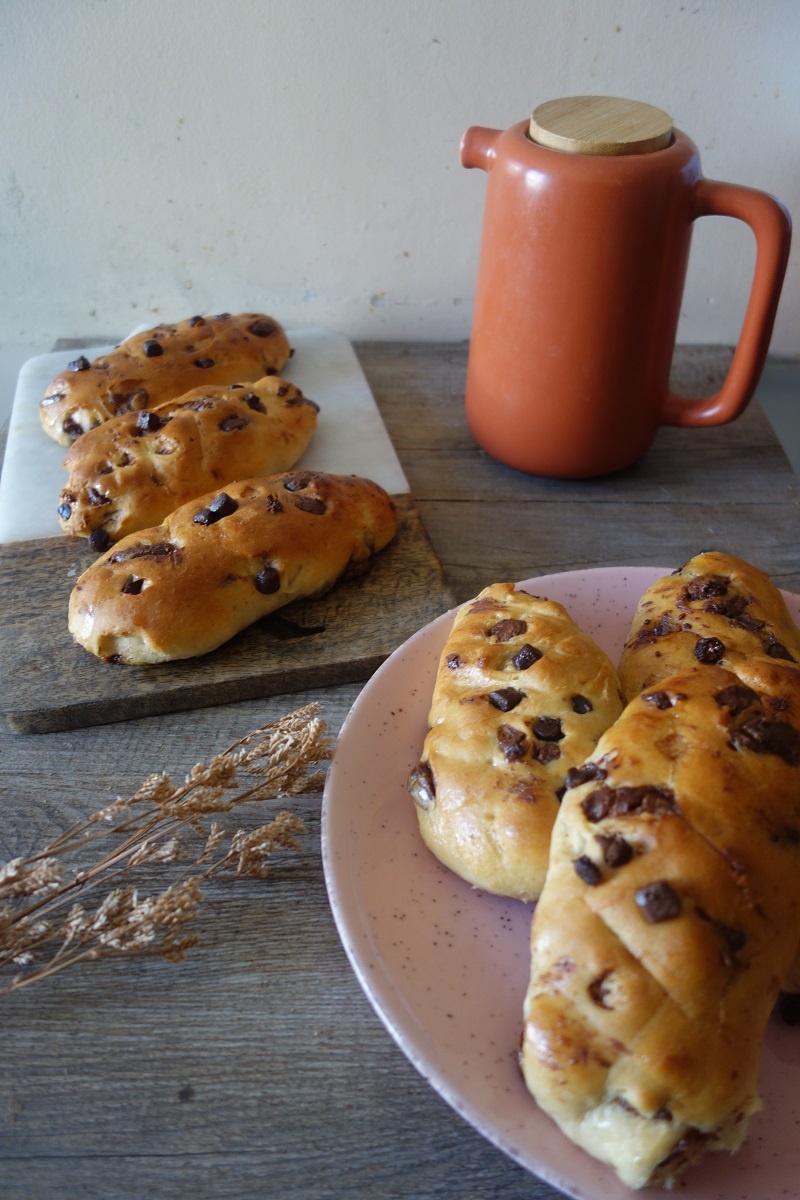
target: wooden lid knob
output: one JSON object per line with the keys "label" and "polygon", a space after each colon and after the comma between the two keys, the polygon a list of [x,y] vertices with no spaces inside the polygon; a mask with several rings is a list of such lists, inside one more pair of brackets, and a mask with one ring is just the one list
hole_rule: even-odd
{"label": "wooden lid knob", "polygon": [[670,145],[673,127],[671,116],[659,109],[643,102],[604,96],[575,96],[544,102],[533,111],[529,127],[530,138],[538,144],[567,153],[595,155],[625,155],[651,153]]}

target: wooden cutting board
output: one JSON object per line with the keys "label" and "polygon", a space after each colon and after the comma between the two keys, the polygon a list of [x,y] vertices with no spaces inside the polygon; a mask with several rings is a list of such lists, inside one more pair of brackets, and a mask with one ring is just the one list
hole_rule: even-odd
{"label": "wooden cutting board", "polygon": [[4,715],[13,731],[23,733],[51,732],[367,679],[400,643],[454,603],[410,495],[394,496],[400,520],[397,537],[376,559],[370,574],[338,585],[322,599],[296,603],[246,630],[216,651],[200,658],[144,668],[103,663],[74,643],[67,629],[67,605],[74,582],[94,557],[84,541],[62,537],[10,543],[0,547],[0,576],[3,580],[3,601],[0,616],[0,690]]}

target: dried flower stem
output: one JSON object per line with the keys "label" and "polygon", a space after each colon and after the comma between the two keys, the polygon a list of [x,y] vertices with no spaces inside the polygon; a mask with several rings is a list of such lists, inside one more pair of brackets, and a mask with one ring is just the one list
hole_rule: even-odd
{"label": "dried flower stem", "polygon": [[[318,768],[329,759],[331,746],[319,705],[308,704],[243,737],[205,764],[196,764],[180,784],[164,773],[150,775],[129,799],[121,797],[66,829],[35,855],[12,860],[0,869],[0,968],[25,967],[0,989],[0,995],[28,986],[85,960],[124,955],[150,955],[180,962],[197,939],[182,928],[196,918],[204,880],[226,877],[267,878],[271,858],[279,849],[297,849],[303,822],[284,810],[256,830],[227,832],[215,821],[206,826],[206,819],[250,801],[265,801],[320,789],[324,773]],[[160,893],[140,900],[136,887],[123,881],[140,866],[185,863],[178,879]],[[67,870],[62,858],[98,845],[99,856],[87,865]],[[95,909],[88,911],[79,900],[101,886],[106,891]]]}

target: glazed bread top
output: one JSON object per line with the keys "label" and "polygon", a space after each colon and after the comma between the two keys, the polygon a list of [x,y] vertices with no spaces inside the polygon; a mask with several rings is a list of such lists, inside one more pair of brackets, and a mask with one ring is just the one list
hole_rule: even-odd
{"label": "glazed bread top", "polygon": [[199,388],[152,410],[115,416],[81,436],[68,450],[64,464],[70,476],[61,494],[58,516],[64,533],[90,538],[98,551],[134,531],[158,524],[171,512],[194,497],[238,479],[270,474],[291,468],[305,450],[316,428],[318,406],[280,376],[268,376],[250,385]]}
{"label": "glazed bread top", "polygon": [[69,628],[78,643],[99,657],[123,663],[144,664],[197,656],[211,651],[255,621],[296,599],[324,594],[339,578],[363,573],[373,556],[394,537],[398,519],[392,499],[375,483],[358,477],[296,471],[232,483],[222,492],[199,497],[170,514],[162,525],[127,536],[87,569],[78,580],[70,597]]}
{"label": "glazed bread top", "polygon": [[758,1107],[757,1080],[761,1037],[800,938],[800,670],[764,656],[748,660],[737,674],[709,664],[666,679],[631,702],[586,763],[573,773],[554,827],[549,873],[532,924],[532,979],[526,1002],[522,1061],[527,1083],[537,1100],[577,1143],[613,1166],[629,1186],[668,1182],[708,1148],[738,1146],[749,1114]]}
{"label": "glazed bread top", "polygon": [[285,331],[273,318],[259,313],[225,314],[214,316],[195,316],[174,324],[163,324],[131,336],[106,355],[91,362],[80,354],[52,381],[40,403],[40,418],[46,434],[67,446],[86,431],[121,413],[150,409],[198,387],[250,382],[281,371],[292,354]]}
{"label": "glazed bread top", "polygon": [[424,842],[440,861],[477,888],[527,901],[535,899],[542,887],[548,860],[550,834],[568,769],[584,759],[621,710],[618,680],[612,663],[558,603],[517,590],[513,583],[496,583],[459,609],[440,660],[421,759],[408,781]]}
{"label": "glazed bread top", "polygon": [[800,661],[800,634],[789,613],[782,595],[765,573],[740,559],[716,551],[699,554],[677,571],[657,581],[644,594],[638,606],[620,659],[619,674],[625,700],[630,700],[642,690],[655,686],[660,678],[703,664],[733,667],[748,656],[765,654],[777,660]]}

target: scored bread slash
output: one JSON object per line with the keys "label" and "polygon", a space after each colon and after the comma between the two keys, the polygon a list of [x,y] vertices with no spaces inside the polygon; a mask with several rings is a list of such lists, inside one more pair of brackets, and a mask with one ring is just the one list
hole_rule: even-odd
{"label": "scored bread slash", "polygon": [[298,599],[320,596],[339,580],[365,573],[373,557],[391,541],[397,531],[397,513],[391,497],[377,484],[364,478],[307,471],[292,471],[233,483],[222,491],[201,496],[171,513],[162,524],[125,537],[84,572],[75,584],[69,603],[69,629],[76,641],[96,656],[110,662],[143,665],[199,656],[210,652],[259,619]]}
{"label": "scored bread slash", "polygon": [[69,445],[91,429],[120,414],[152,409],[197,387],[253,382],[269,374],[279,374],[292,353],[284,328],[271,317],[259,313],[221,314],[214,316],[197,316],[172,324],[162,324],[128,338],[110,352],[92,361],[80,354],[52,381],[38,407],[43,430],[60,444]]}
{"label": "scored bread slash", "polygon": [[315,431],[319,406],[278,375],[271,375],[249,385],[198,388],[155,409],[114,417],[81,436],[69,449],[64,464],[70,475],[61,495],[58,516],[64,533],[89,538],[98,552],[128,534],[160,523],[169,513],[195,497],[234,481],[291,469],[305,451]]}

